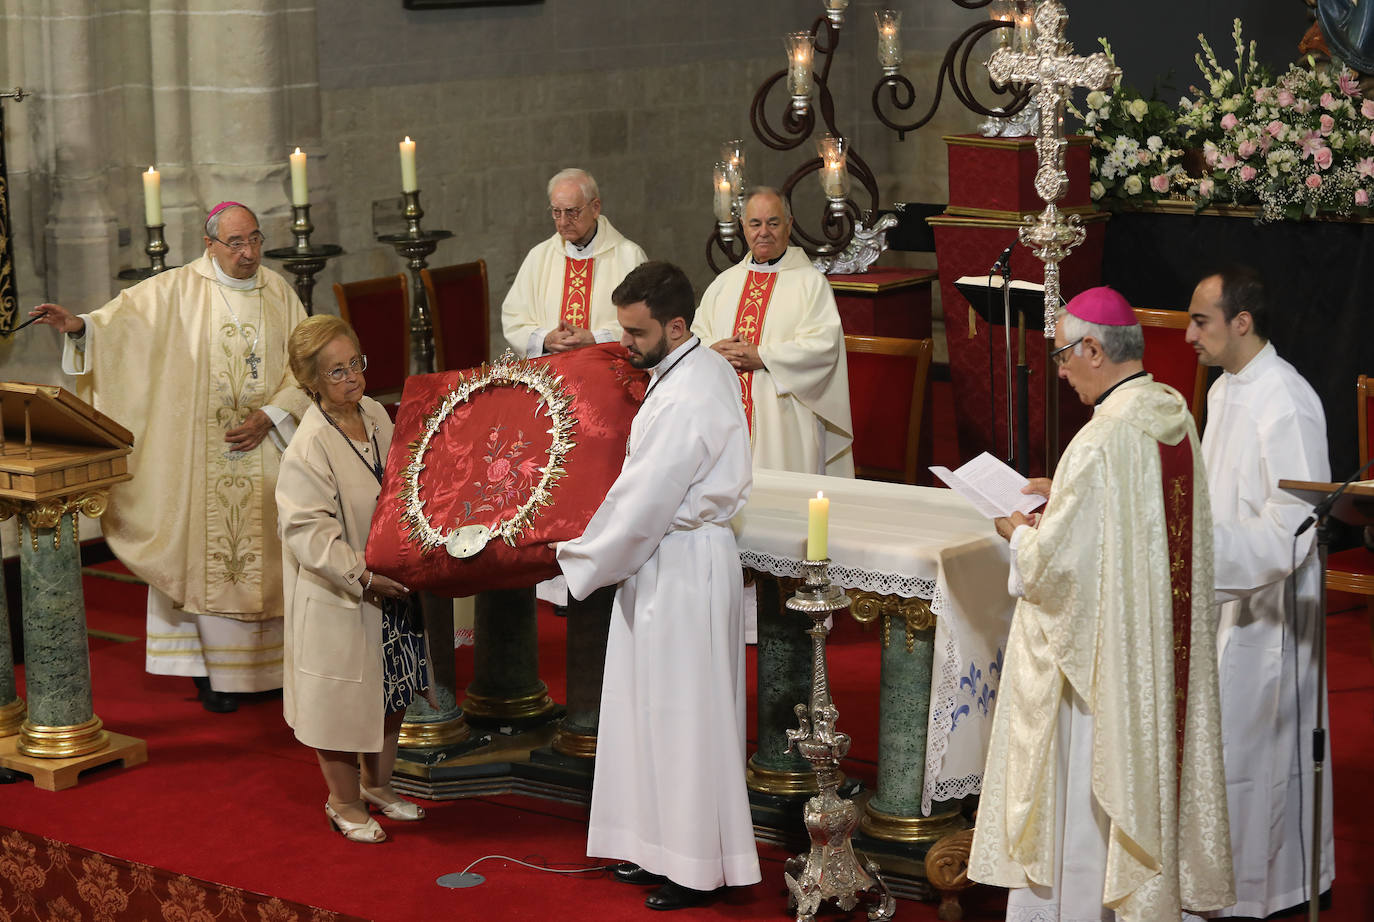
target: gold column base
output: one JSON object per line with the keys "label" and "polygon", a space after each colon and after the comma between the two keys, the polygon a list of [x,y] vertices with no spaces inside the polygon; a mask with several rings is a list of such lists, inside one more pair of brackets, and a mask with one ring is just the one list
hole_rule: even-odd
{"label": "gold column base", "polygon": [[597,734],[584,734],[569,732],[560,727],[555,736],[551,745],[553,749],[563,755],[575,758],[594,758],[597,751]]}
{"label": "gold column base", "polygon": [[77,725],[53,727],[36,726],[29,720],[23,721],[17,748],[19,753],[37,758],[65,759],[99,751],[109,745],[109,739],[99,718],[93,715],[89,720]]}
{"label": "gold column base", "polygon": [[[776,770],[764,768],[757,765],[751,755],[746,768],[747,788],[766,794],[778,796],[788,796],[804,794],[813,795],[820,791],[815,773],[812,769],[798,771]],[[844,777],[840,774],[841,784]]]}
{"label": "gold column base", "polygon": [[437,749],[465,741],[470,738],[471,731],[462,714],[447,720],[431,722],[403,722],[399,732],[398,744],[400,748],[411,749]]}
{"label": "gold column base", "polygon": [[11,736],[19,733],[27,712],[25,701],[21,698],[17,698],[9,704],[0,707],[0,738]]}
{"label": "gold column base", "polygon": [[959,809],[924,817],[910,817],[893,815],[874,809],[869,801],[865,806],[860,826],[864,833],[874,838],[905,843],[933,842],[948,834],[965,828]]}
{"label": "gold column base", "polygon": [[525,696],[514,698],[504,698],[490,697],[469,693],[460,706],[466,714],[479,718],[522,720],[541,716],[554,710],[557,706],[547,694],[547,688],[541,683],[538,691]]}

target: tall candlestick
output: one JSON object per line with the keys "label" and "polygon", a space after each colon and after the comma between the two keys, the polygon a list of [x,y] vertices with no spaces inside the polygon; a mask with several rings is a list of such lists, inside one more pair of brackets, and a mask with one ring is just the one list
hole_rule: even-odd
{"label": "tall candlestick", "polygon": [[307,205],[309,201],[308,194],[306,163],[306,155],[298,146],[290,156],[290,161],[292,192],[292,206],[300,206]]}
{"label": "tall candlestick", "polygon": [[151,165],[146,172],[142,174],[143,179],[145,203],[145,223],[149,226],[157,226],[163,224],[160,188],[160,173]]}
{"label": "tall candlestick", "polygon": [[818,492],[817,497],[809,500],[807,559],[813,561],[826,559],[828,550],[828,517],[830,500],[824,497],[822,492]]}
{"label": "tall candlestick", "polygon": [[416,144],[408,136],[399,144],[403,193],[416,192],[418,188],[416,165]]}

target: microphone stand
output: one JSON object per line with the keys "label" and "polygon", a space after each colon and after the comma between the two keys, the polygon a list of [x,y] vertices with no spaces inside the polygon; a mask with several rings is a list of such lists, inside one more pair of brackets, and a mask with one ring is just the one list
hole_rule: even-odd
{"label": "microphone stand", "polygon": [[1002,281],[1005,351],[1005,366],[1006,410],[1005,421],[1007,441],[1007,449],[1006,460],[1009,465],[1016,464],[1019,470],[1024,467],[1024,446],[1014,447],[1013,438],[1013,415],[1011,329],[1010,283],[1011,272],[1010,256],[1015,244],[1014,240],[1001,254],[990,271],[990,275],[1000,274]]}

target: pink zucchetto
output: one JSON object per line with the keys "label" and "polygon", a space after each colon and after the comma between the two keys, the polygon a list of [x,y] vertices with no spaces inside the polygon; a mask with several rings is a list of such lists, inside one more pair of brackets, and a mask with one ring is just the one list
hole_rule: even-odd
{"label": "pink zucchetto", "polygon": [[233,201],[224,201],[213,207],[209,212],[206,219],[207,222],[217,214],[229,208],[235,207],[248,208],[241,203]]}
{"label": "pink zucchetto", "polygon": [[1129,326],[1138,324],[1137,318],[1128,301],[1120,293],[1109,287],[1103,286],[1089,289],[1072,298],[1065,307],[1065,312],[1080,319],[1096,324],[1107,326]]}

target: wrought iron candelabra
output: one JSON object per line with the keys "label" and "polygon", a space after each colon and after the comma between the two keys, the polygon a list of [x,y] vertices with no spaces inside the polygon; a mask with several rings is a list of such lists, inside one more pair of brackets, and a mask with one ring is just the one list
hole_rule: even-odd
{"label": "wrought iron candelabra", "polygon": [[895,913],[895,902],[876,863],[868,859],[861,867],[850,839],[860,821],[861,811],[853,801],[838,796],[838,786],[845,780],[839,764],[849,751],[850,738],[836,729],[838,712],[829,691],[826,655],[827,620],[833,613],[848,609],[852,601],[841,588],[832,584],[828,575],[829,559],[803,562],[803,584],[785,605],[811,618],[812,658],[812,685],[809,703],[795,706],[800,728],[787,731],[789,751],[794,747],[814,766],[819,792],[806,803],[803,816],[811,844],[808,852],[785,861],[785,879],[789,892],[789,908],[795,911],[798,922],[812,922],[822,904],[831,899],[841,910],[852,910],[863,897],[869,904],[869,920],[890,920]]}
{"label": "wrought iron candelabra", "polygon": [[434,353],[433,328],[421,273],[428,266],[427,259],[435,250],[440,241],[453,236],[450,230],[421,230],[420,221],[424,213],[419,204],[419,190],[403,192],[405,202],[403,212],[407,227],[406,232],[377,236],[378,241],[392,245],[405,260],[412,274],[412,302],[410,324],[412,360],[418,373],[430,373],[434,371]]}
{"label": "wrought iron candelabra", "polygon": [[313,315],[313,292],[316,274],[323,270],[328,260],[345,252],[341,246],[333,244],[311,244],[310,237],[315,227],[310,220],[310,204],[293,205],[293,219],[291,230],[296,242],[293,246],[269,250],[264,255],[268,258],[282,261],[283,268],[292,273],[295,278],[294,287],[308,315]]}

